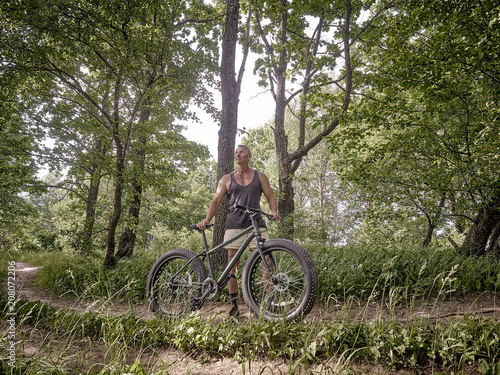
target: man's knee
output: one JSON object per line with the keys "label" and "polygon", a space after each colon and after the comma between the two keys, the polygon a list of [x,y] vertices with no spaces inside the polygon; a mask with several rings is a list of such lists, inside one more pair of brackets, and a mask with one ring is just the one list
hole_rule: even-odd
{"label": "man's knee", "polygon": [[228,255],[228,257],[229,261],[233,259],[236,254],[237,250],[233,249],[227,249]]}
{"label": "man's knee", "polygon": [[[227,249],[228,251],[228,263],[230,263],[234,257],[236,255],[237,251],[236,249]],[[236,272],[236,268],[239,266],[240,261],[238,260],[234,267],[232,268],[231,272]]]}

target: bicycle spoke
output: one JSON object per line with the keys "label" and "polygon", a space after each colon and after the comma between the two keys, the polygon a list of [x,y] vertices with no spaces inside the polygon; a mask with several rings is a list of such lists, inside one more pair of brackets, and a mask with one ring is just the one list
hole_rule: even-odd
{"label": "bicycle spoke", "polygon": [[202,282],[206,277],[206,270],[198,258],[191,262],[190,259],[196,254],[184,249],[176,249],[164,255],[164,259],[159,260],[155,265],[148,279],[148,294],[152,310],[166,314],[179,316],[190,311],[197,306],[196,299],[201,295]]}
{"label": "bicycle spoke", "polygon": [[271,276],[268,275],[267,267],[261,261],[254,266],[253,279],[253,291],[256,298],[260,303],[263,308],[274,314],[286,314],[287,312],[296,308],[302,299],[305,282],[301,265],[292,255],[282,251],[274,251],[267,255],[268,263],[271,259],[269,266],[272,272]]}

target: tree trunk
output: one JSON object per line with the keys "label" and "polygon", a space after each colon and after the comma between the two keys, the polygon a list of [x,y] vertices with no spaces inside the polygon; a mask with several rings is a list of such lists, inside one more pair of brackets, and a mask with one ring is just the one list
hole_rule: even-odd
{"label": "tree trunk", "polygon": [[[91,252],[92,248],[92,234],[95,221],[96,207],[100,184],[101,174],[101,161],[97,161],[93,160],[90,172],[90,182],[86,202],[86,214],[83,231],[81,239],[81,244],[80,251],[87,254]],[[99,154],[105,155],[106,151],[100,140],[96,141],[95,151]]]}
{"label": "tree trunk", "polygon": [[136,237],[136,229],[139,222],[139,217],[142,198],[142,193],[143,189],[141,184],[140,184],[135,179],[131,184],[133,192],[133,198],[127,210],[127,223],[120,237],[118,248],[116,255],[117,258],[131,257],[133,253]]}
{"label": "tree trunk", "polygon": [[436,221],[440,216],[446,200],[446,196],[444,195],[443,195],[439,202],[438,209],[432,217],[429,213],[425,212],[428,222],[428,226],[426,235],[424,239],[423,244],[424,247],[428,246],[431,242],[432,240],[432,236],[437,226]]}
{"label": "tree trunk", "polygon": [[500,251],[500,221],[499,221],[493,230],[491,235],[489,241],[488,247],[486,251],[488,253],[496,253]]}
{"label": "tree trunk", "polygon": [[465,219],[460,215],[456,213],[458,212],[456,198],[460,198],[462,193],[458,192],[456,197],[452,194],[449,195],[450,207],[452,213],[455,217],[454,222],[455,229],[457,233],[461,234],[465,232],[465,229],[464,227]]}
{"label": "tree trunk", "polygon": [[122,197],[124,185],[125,156],[127,147],[121,142],[119,131],[119,100],[121,85],[119,80],[115,86],[114,101],[113,136],[116,149],[116,174],[114,198],[113,211],[112,215],[109,221],[106,256],[104,262],[104,266],[109,268],[115,265],[116,261],[115,254],[116,238],[115,240],[116,230],[121,216],[122,204]]}
{"label": "tree trunk", "polygon": [[86,214],[83,231],[81,239],[81,246],[80,251],[86,254],[90,253],[92,249],[92,234],[95,221],[96,205],[99,190],[100,182],[100,176],[97,175],[97,173],[93,173],[90,177],[90,183],[86,203]]}
{"label": "tree trunk", "polygon": [[[221,86],[222,108],[221,126],[219,131],[218,144],[218,155],[217,180],[234,169],[234,154],[237,128],[238,112],[238,106],[240,90],[240,83],[236,78],[235,64],[236,48],[238,36],[239,4],[239,0],[226,0],[227,9],[225,23],[225,28],[222,40],[221,71]],[[227,198],[224,198],[215,217],[212,242],[214,247],[223,242],[227,212]],[[213,257],[215,269],[222,269],[227,263],[227,253],[224,251]]]}
{"label": "tree trunk", "polygon": [[[239,98],[243,76],[250,45],[250,25],[252,12],[251,3],[250,1],[246,27],[246,38],[243,51],[243,55],[237,78],[235,66],[236,48],[238,37],[238,27],[240,7],[239,0],[226,0],[226,12],[225,27],[222,42],[221,71],[221,86],[222,108],[221,127],[219,131],[218,148],[218,160],[217,175],[218,181],[224,175],[231,172],[234,168],[234,155],[237,127]],[[212,244],[216,246],[223,242],[225,227],[225,223],[227,216],[227,199],[226,196],[223,200],[215,217],[215,222]],[[222,251],[213,258],[215,270],[221,269],[227,265],[227,253]]]}
{"label": "tree trunk", "polygon": [[[280,229],[279,237],[292,238],[293,234],[293,220],[291,217],[295,207],[294,200],[293,179],[288,151],[288,140],[285,129],[286,93],[286,75],[288,63],[287,56],[287,50],[283,47],[280,52],[278,62],[274,69],[274,75],[276,80],[275,103],[276,101],[274,129],[279,181],[278,211],[283,220],[284,225]],[[282,46],[286,45],[287,39],[288,5],[287,0],[282,0],[281,4],[283,8],[280,21],[280,32],[279,39]]]}
{"label": "tree trunk", "polygon": [[491,239],[491,241],[495,242],[495,230],[500,222],[500,192],[498,192],[495,198],[482,208],[475,218],[472,226],[469,230],[461,247],[462,252],[467,255],[482,255],[486,254],[488,241]]}
{"label": "tree trunk", "polygon": [[[234,154],[237,125],[239,90],[235,75],[235,58],[238,28],[239,10],[239,0],[227,0],[226,4],[227,8],[224,33],[222,43],[221,70],[221,86],[222,108],[221,126],[219,131],[218,144],[218,154],[217,181],[224,175],[231,172],[234,167]],[[212,241],[214,247],[223,242],[227,212],[227,198],[224,198],[215,217],[214,224],[215,224]],[[219,270],[224,268],[227,263],[227,254],[224,250],[213,256],[214,269]]]}
{"label": "tree trunk", "polygon": [[117,153],[116,157],[117,159],[116,163],[117,173],[115,186],[113,212],[109,221],[107,243],[107,250],[104,265],[106,267],[111,267],[115,265],[116,261],[114,253],[116,244],[116,240],[115,238],[117,226],[121,217],[122,201],[122,197],[124,185],[123,176],[124,172],[123,147],[122,143],[117,142]]}
{"label": "tree trunk", "polygon": [[429,221],[426,235],[424,239],[422,244],[424,247],[428,246],[431,242],[433,233],[436,228],[435,224],[431,221]]}
{"label": "tree trunk", "polygon": [[[316,70],[312,63],[317,59],[318,49],[322,42],[321,37],[322,28],[325,26],[321,17],[315,32],[315,38],[311,42],[304,54],[304,58],[308,60],[300,93],[302,98],[299,125],[299,140],[297,150],[291,153],[288,149],[288,141],[285,130],[285,111],[290,98],[286,98],[286,86],[288,62],[289,58],[286,48],[288,41],[288,15],[289,5],[287,0],[281,0],[281,13],[279,33],[277,37],[279,41],[279,56],[270,76],[270,84],[276,104],[275,114],[274,129],[279,180],[278,210],[285,224],[280,230],[280,236],[291,238],[294,232],[293,215],[295,209],[294,198],[293,177],[303,158],[310,150],[318,144],[339,125],[339,117],[335,118],[320,132],[306,143],[305,137],[306,133],[306,119],[303,115],[308,104],[306,100],[312,78]],[[343,42],[344,47],[343,51],[345,62],[345,82],[344,101],[341,112],[346,113],[349,105],[352,88],[352,70],[350,58],[350,20],[352,8],[350,0],[345,0],[346,10],[344,19]],[[267,39],[259,20],[257,20],[261,37],[264,41],[269,55],[273,55],[275,51]]]}
{"label": "tree trunk", "polygon": [[[146,155],[145,148],[147,144],[147,138],[142,136],[135,146],[134,151],[135,156],[134,161],[135,161],[134,176],[132,179],[131,186],[133,194],[132,200],[127,210],[127,223],[120,237],[118,248],[116,255],[117,258],[131,257],[133,253],[135,242],[137,236],[136,229],[139,223],[139,218],[142,199],[143,187],[140,181],[141,177],[144,173],[145,169],[145,163]],[[141,111],[139,121],[142,124],[149,120],[150,116],[150,111],[146,108],[142,108]]]}

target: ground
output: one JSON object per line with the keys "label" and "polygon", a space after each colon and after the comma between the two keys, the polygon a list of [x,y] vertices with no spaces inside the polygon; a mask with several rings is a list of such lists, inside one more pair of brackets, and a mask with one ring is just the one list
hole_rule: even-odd
{"label": "ground", "polygon": [[[330,320],[334,315],[343,314],[343,319],[350,319],[354,321],[368,321],[382,317],[396,319],[401,323],[416,317],[426,317],[431,323],[440,320],[445,322],[454,317],[473,314],[496,318],[500,318],[500,305],[495,295],[486,293],[443,299],[438,299],[425,303],[415,303],[410,307],[382,308],[380,302],[360,305],[351,304],[349,309],[345,309],[341,304],[329,306],[317,305],[305,320]],[[180,351],[169,349],[158,353],[142,353],[142,357],[150,355],[160,359],[164,364],[168,364],[169,374],[201,374],[205,375],[222,374],[289,374],[290,364],[282,362],[251,362],[251,369],[247,368],[243,369],[242,364],[236,362],[229,358],[217,359],[202,362]],[[80,311],[99,311],[111,314],[123,314],[131,311],[137,317],[148,319],[153,316],[144,305],[136,305],[122,304],[115,301],[109,301],[83,302],[74,298],[51,296],[41,288],[33,284],[32,280],[38,269],[27,264],[16,262],[16,297],[30,300],[36,300],[50,304],[55,307]],[[40,347],[47,347],[47,343],[51,338],[39,331],[36,327],[32,327],[32,331],[25,333],[28,338],[23,344],[24,356],[37,356]],[[224,304],[207,302],[199,313],[206,319],[220,320],[225,314],[228,306]],[[102,363],[104,348],[96,347],[95,343],[86,343],[84,339],[79,344],[81,351],[85,353],[86,358],[97,363]],[[240,320],[249,319],[250,313],[243,302],[240,307],[241,315]],[[361,371],[365,373],[387,373],[383,368],[372,368]],[[52,344],[52,349],[57,351],[59,344]],[[320,364],[316,367],[319,373],[323,364]]]}

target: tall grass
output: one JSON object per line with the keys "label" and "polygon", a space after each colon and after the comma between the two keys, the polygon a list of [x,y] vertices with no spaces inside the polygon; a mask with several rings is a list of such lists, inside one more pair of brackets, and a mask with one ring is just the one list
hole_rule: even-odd
{"label": "tall grass", "polygon": [[34,259],[29,257],[24,257],[23,260],[34,265],[44,265],[39,271],[34,282],[56,296],[75,296],[82,299],[90,300],[100,298],[115,298],[122,301],[143,303],[145,296],[145,289],[146,279],[150,269],[159,254],[140,252],[131,258],[121,259],[113,269],[103,269],[103,259],[83,256],[76,254],[67,254],[61,253],[57,254],[49,253],[44,261],[39,261],[40,254],[35,255]]}
{"label": "tall grass", "polygon": [[[308,249],[312,254],[319,272],[320,286],[320,293],[324,301],[334,299],[346,300],[353,298],[365,300],[374,296],[389,296],[391,292],[393,298],[404,299],[426,297],[442,292],[444,282],[449,291],[463,294],[481,291],[494,292],[500,288],[500,259],[492,256],[476,257],[461,256],[449,248],[431,247],[423,247],[410,244],[393,244],[389,247],[378,245],[352,245],[341,247]],[[449,280],[451,273],[453,280]]]}
{"label": "tall grass", "polygon": [[[494,374],[500,371],[500,324],[492,320],[470,317],[454,320],[449,324],[432,324],[420,318],[403,325],[392,322],[359,323],[331,321],[288,324],[266,321],[254,318],[239,324],[231,320],[214,321],[203,319],[194,314],[181,320],[146,320],[129,315],[116,316],[94,313],[78,313],[54,308],[48,305],[34,302],[27,302],[20,305],[18,311],[20,329],[28,326],[50,333],[58,342],[65,341],[64,347],[70,347],[72,342],[85,338],[101,345],[105,349],[109,363],[98,370],[110,369],[111,363],[122,370],[138,360],[137,354],[146,351],[154,352],[162,348],[172,347],[205,359],[217,357],[230,357],[243,362],[266,358],[270,360],[281,359],[289,363],[289,373],[320,363],[323,367],[322,373],[327,373],[335,368],[356,365],[352,360],[383,364],[388,368],[424,368],[432,365],[436,371],[461,371],[473,364],[482,374]],[[158,363],[136,363],[136,370],[147,366],[158,368]],[[0,300],[0,310],[4,311],[6,300],[4,296]]]}
{"label": "tall grass", "polygon": [[[442,294],[446,286],[446,292],[464,294],[484,291],[495,292],[500,289],[500,259],[492,256],[470,257],[459,255],[451,249],[437,246],[424,248],[413,244],[398,243],[387,245],[352,245],[331,248],[319,247],[308,247],[318,269],[320,295],[323,302],[334,301],[344,302],[353,299],[361,301],[377,298],[388,298],[394,304],[416,299],[432,299],[435,294]],[[89,299],[117,297],[122,300],[141,303],[145,296],[145,284],[150,268],[160,254],[159,252],[136,252],[132,258],[120,260],[115,268],[108,270],[102,269],[102,258],[89,258],[74,254],[54,253],[34,254],[23,259],[31,264],[45,266],[38,272],[37,283],[56,295],[73,295]]]}
{"label": "tall grass", "polygon": [[[408,319],[405,323],[381,319],[361,320],[343,319],[342,310],[330,320],[303,322],[299,324],[273,323],[254,318],[239,323],[229,320],[215,321],[203,319],[194,314],[181,320],[142,319],[129,314],[117,316],[106,313],[77,313],[34,302],[19,303],[18,316],[21,329],[27,332],[34,327],[45,335],[52,335],[68,349],[81,340],[89,340],[102,346],[107,362],[86,371],[90,373],[118,373],[126,371],[140,373],[145,370],[169,372],[169,364],[158,365],[157,358],[145,363],[140,354],[148,351],[153,359],[161,348],[176,348],[199,358],[230,357],[249,365],[257,359],[282,360],[289,364],[287,373],[312,373],[312,365],[320,374],[348,372],[357,362],[380,363],[389,368],[428,369],[430,365],[434,371],[459,372],[471,365],[482,374],[500,373],[500,322],[473,316],[453,320],[449,323],[433,322],[422,318]],[[469,293],[479,291],[495,292],[500,285],[500,265],[498,259],[491,257],[476,258],[459,256],[451,250],[437,247],[425,248],[400,243],[389,246],[376,245],[368,246],[354,245],[330,249],[318,247],[308,249],[313,257],[319,270],[321,298],[323,302],[334,301],[349,308],[349,301],[356,300],[360,306],[371,304],[395,306],[421,299],[430,304],[452,293]],[[138,252],[130,259],[121,260],[113,270],[102,269],[102,260],[61,253],[25,255],[21,260],[34,265],[43,265],[36,282],[57,295],[73,295],[83,298],[117,298],[130,302],[143,303],[145,279],[159,253]],[[65,373],[68,364],[60,357],[53,367],[45,368],[44,358],[23,358],[19,363],[42,371],[38,373]],[[1,320],[5,321],[6,294],[0,294]],[[0,361],[3,370],[7,363]],[[23,370],[18,373],[36,373]]]}

